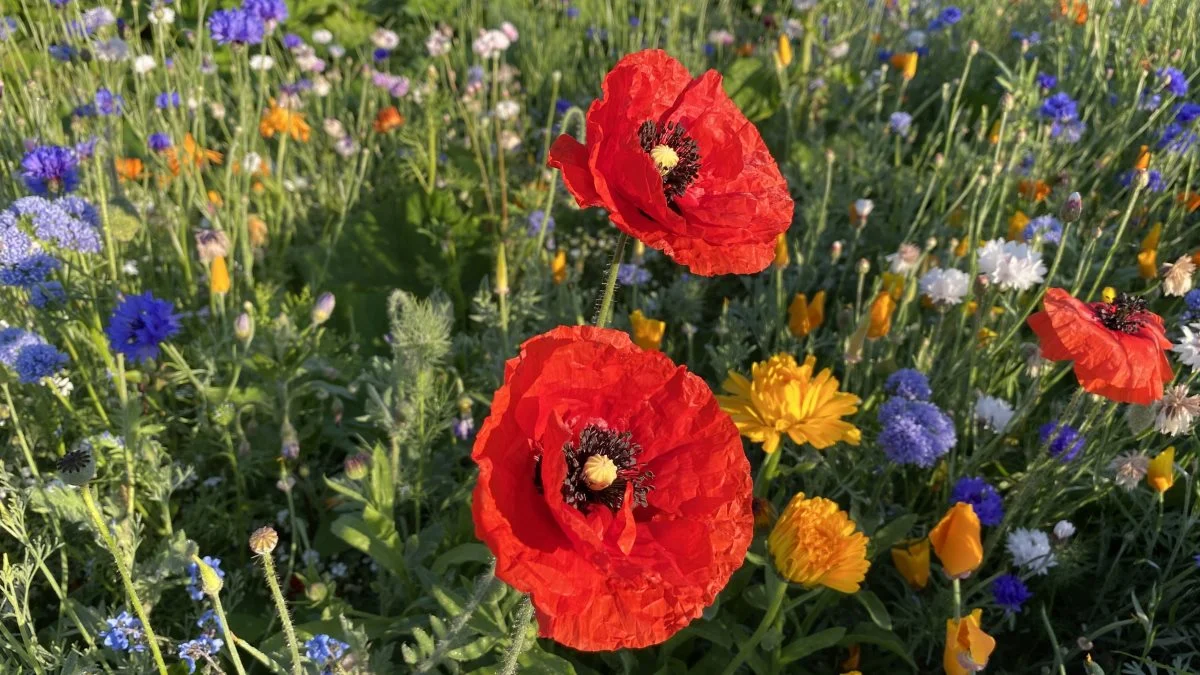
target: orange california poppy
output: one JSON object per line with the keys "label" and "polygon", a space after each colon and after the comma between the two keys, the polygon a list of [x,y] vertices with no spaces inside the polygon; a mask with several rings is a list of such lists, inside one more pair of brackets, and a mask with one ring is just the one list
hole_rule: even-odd
{"label": "orange california poppy", "polygon": [[390,106],[379,111],[374,121],[373,128],[378,133],[386,133],[392,130],[400,127],[405,123],[405,119],[395,106]]}
{"label": "orange california poppy", "polygon": [[141,159],[134,157],[124,157],[115,160],[116,173],[121,181],[136,181],[141,178],[143,171],[144,165]]}

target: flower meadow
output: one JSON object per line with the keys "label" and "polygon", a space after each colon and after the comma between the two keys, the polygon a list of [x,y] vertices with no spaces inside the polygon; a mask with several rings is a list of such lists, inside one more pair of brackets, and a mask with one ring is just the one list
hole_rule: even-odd
{"label": "flower meadow", "polygon": [[310,0],[22,0],[0,11],[0,458],[0,673],[528,674],[1200,673],[1200,286],[1200,48],[1196,11],[1185,0],[782,0],[758,3],[699,0],[412,0],[404,3]]}

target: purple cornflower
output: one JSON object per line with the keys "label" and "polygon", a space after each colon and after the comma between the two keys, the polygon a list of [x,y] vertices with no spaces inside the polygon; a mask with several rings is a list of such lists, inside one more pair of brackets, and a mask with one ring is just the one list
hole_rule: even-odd
{"label": "purple cornflower", "polygon": [[88,33],[93,33],[101,28],[112,25],[116,22],[116,18],[112,11],[103,7],[98,7],[83,11],[83,17],[84,25]]}
{"label": "purple cornflower", "polygon": [[931,397],[932,393],[927,377],[922,373],[913,369],[900,369],[890,375],[885,382],[884,389],[891,396],[896,396],[909,400],[919,400],[926,401]]}
{"label": "purple cornflower", "polygon": [[398,98],[404,97],[409,90],[410,84],[409,78],[376,71],[372,76],[372,81],[374,85],[380,88],[388,90],[391,96]]}
{"label": "purple cornflower", "polygon": [[1018,576],[1011,574],[1006,574],[994,579],[991,588],[996,604],[1005,610],[1008,614],[1020,613],[1025,602],[1032,598],[1032,594],[1026,585]]}
{"label": "purple cornflower", "polygon": [[91,159],[99,139],[98,137],[94,136],[88,139],[77,143],[74,148],[76,156],[79,161],[85,161]]}
{"label": "purple cornflower", "polygon": [[579,8],[575,6],[571,6],[566,8],[566,15],[568,19],[573,19],[578,18],[581,12]]}
{"label": "purple cornflower", "polygon": [[1045,90],[1049,90],[1054,89],[1057,85],[1057,77],[1053,75],[1039,72],[1036,77],[1036,82],[1039,87]]}
{"label": "purple cornflower", "polygon": [[1087,124],[1080,120],[1070,120],[1072,121],[1062,122],[1056,121],[1052,123],[1050,134],[1051,138],[1064,143],[1073,144],[1078,142],[1087,129]]}
{"label": "purple cornflower", "polygon": [[284,47],[289,50],[293,50],[303,45],[304,45],[303,39],[298,35],[293,33],[287,33],[283,38],[282,42]]}
{"label": "purple cornflower", "polygon": [[1172,67],[1163,67],[1158,70],[1156,74],[1159,79],[1163,81],[1163,88],[1174,96],[1182,98],[1188,95],[1189,87],[1186,75],[1181,71]]}
{"label": "purple cornflower", "polygon": [[162,152],[172,147],[172,142],[170,136],[164,132],[155,132],[150,135],[148,139],[148,145],[151,150],[155,152]]}
{"label": "purple cornflower", "polygon": [[76,156],[69,148],[43,145],[35,147],[24,155],[21,163],[23,180],[28,188],[37,195],[73,192],[79,184],[78,163]]}
{"label": "purple cornflower", "polygon": [[1060,244],[1062,235],[1062,224],[1055,216],[1044,215],[1030,221],[1026,226],[1023,232],[1023,237],[1026,242],[1030,242],[1039,237],[1046,243]]}
{"label": "purple cornflower", "polygon": [[962,477],[955,484],[948,503],[953,504],[960,502],[971,504],[981,524],[988,526],[997,526],[1003,521],[1004,511],[1002,499],[994,487],[989,484],[981,477]]}
{"label": "purple cornflower", "polygon": [[630,263],[623,263],[619,265],[617,279],[620,284],[626,286],[640,286],[650,281],[651,275],[649,271],[638,265]]}
{"label": "purple cornflower", "polygon": [[460,440],[465,441],[469,440],[474,435],[475,429],[475,424],[471,415],[467,413],[461,416],[453,418],[451,429],[454,436]]}
{"label": "purple cornflower", "polygon": [[1044,100],[1039,110],[1041,116],[1046,119],[1059,122],[1069,122],[1078,119],[1077,103],[1067,94],[1060,91]]}
{"label": "purple cornflower", "polygon": [[911,114],[904,112],[893,112],[889,118],[889,128],[902,138],[906,138],[909,135],[913,119]]}
{"label": "purple cornflower", "polygon": [[170,92],[163,92],[156,95],[155,100],[156,107],[160,110],[165,110],[171,108],[178,108],[181,104],[181,98],[179,92],[174,91]]}
{"label": "purple cornflower", "polygon": [[48,47],[48,51],[52,58],[64,62],[70,61],[77,53],[76,49],[69,45],[53,44]]}
{"label": "purple cornflower", "polygon": [[106,620],[108,628],[97,633],[104,646],[118,652],[129,651],[144,652],[146,648],[141,621],[123,610],[118,616]]}
{"label": "purple cornflower", "polygon": [[172,302],[155,298],[149,291],[139,295],[126,296],[114,310],[106,330],[112,349],[135,361],[149,361],[158,357],[160,343],[179,333],[181,326]]}
{"label": "purple cornflower", "polygon": [[24,384],[36,383],[58,372],[69,360],[67,356],[52,345],[42,343],[29,345],[21,349],[17,355],[12,367],[16,371],[19,381]]}
{"label": "purple cornflower", "polygon": [[288,18],[288,9],[284,0],[244,0],[242,9],[263,23],[268,32],[272,31],[276,26]]}
{"label": "purple cornflower", "polygon": [[1049,454],[1063,462],[1069,462],[1077,456],[1083,448],[1086,442],[1086,438],[1072,427],[1054,420],[1042,425],[1039,430],[1039,436],[1040,442],[1048,447]]}
{"label": "purple cornflower", "polygon": [[5,41],[18,31],[18,24],[15,18],[5,16],[7,17],[0,17],[0,41]]}
{"label": "purple cornflower", "polygon": [[[0,214],[0,231],[16,226],[18,219],[23,216],[28,217],[33,235],[39,240],[53,243],[59,247],[82,253],[98,253],[102,246],[101,234],[98,229],[98,215],[86,200],[72,196],[53,201],[38,197],[23,197],[15,201],[10,207]],[[13,263],[6,250],[0,257],[0,261]]]}
{"label": "purple cornflower", "polygon": [[548,234],[554,231],[555,225],[555,219],[551,216],[547,217],[546,213],[543,210],[539,209],[530,213],[528,217],[528,222],[527,233],[529,237],[537,237],[545,226]]}
{"label": "purple cornflower", "polygon": [[63,303],[66,299],[66,293],[61,283],[57,281],[45,281],[28,287],[30,304],[36,308],[41,309],[49,305],[57,305]]}
{"label": "purple cornflower", "polygon": [[93,100],[95,111],[99,114],[105,116],[110,116],[119,115],[122,111],[124,102],[123,97],[110,91],[109,89],[101,87],[95,94]]}
{"label": "purple cornflower", "polygon": [[[1160,171],[1152,169],[1146,172],[1147,178],[1146,190],[1150,192],[1163,192],[1166,188],[1166,183]],[[1131,187],[1137,177],[1139,172],[1131,170],[1123,173],[1119,178],[1120,184],[1125,187]]]}
{"label": "purple cornflower", "polygon": [[0,363],[13,368],[20,352],[27,347],[44,343],[43,339],[37,334],[15,327],[0,329]]}
{"label": "purple cornflower", "polygon": [[888,458],[897,464],[911,464],[926,468],[930,467],[957,442],[953,421],[934,404],[922,401],[912,401],[895,396],[881,406],[878,416],[882,428],[877,440]]}
{"label": "purple cornflower", "polygon": [[209,17],[208,25],[213,41],[220,45],[255,45],[262,42],[265,29],[263,21],[259,16],[244,9],[217,10]]}

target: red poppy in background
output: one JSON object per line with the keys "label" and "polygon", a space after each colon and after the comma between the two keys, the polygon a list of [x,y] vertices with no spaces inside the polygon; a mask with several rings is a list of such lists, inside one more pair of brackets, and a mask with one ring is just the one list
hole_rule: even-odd
{"label": "red poppy in background", "polygon": [[1114,401],[1147,405],[1163,397],[1165,383],[1174,378],[1165,350],[1172,346],[1165,336],[1162,318],[1147,310],[1143,299],[1125,294],[1119,295],[1112,303],[1104,302],[1084,303],[1060,288],[1052,288],[1046,293],[1042,311],[1031,315],[1028,322],[1040,341],[1042,357],[1056,361],[1073,360],[1075,373],[1083,389]]}
{"label": "red poppy in background", "polygon": [[496,555],[496,576],[532,597],[541,635],[576,649],[596,651],[641,647],[662,643],[700,615],[742,563],[753,534],[750,473],[736,427],[720,408],[706,383],[661,353],[638,349],[624,332],[585,326],[559,327],[523,343],[519,356],[507,362],[504,383],[495,393],[492,408],[477,437],[472,455],[481,470],[472,500],[476,534]]}
{"label": "red poppy in background", "polygon": [[581,144],[569,135],[561,135],[552,146],[548,164],[561,170],[566,186],[581,207],[600,206],[606,208],[617,227],[702,276],[757,273],[773,261],[775,240],[791,223],[794,205],[786,183],[753,123],[748,121],[723,90],[721,75],[712,69],[694,80],[684,66],[661,50],[645,50],[625,57],[605,76],[602,98],[592,103],[587,115],[587,145]]}

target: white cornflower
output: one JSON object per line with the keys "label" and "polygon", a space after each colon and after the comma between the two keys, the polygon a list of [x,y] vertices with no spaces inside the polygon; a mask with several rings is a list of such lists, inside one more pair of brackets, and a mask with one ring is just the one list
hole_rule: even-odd
{"label": "white cornflower", "polygon": [[902,243],[896,253],[890,254],[885,257],[889,264],[889,271],[894,274],[905,274],[916,266],[919,261],[921,253],[920,248],[913,244],[909,243]]}
{"label": "white cornflower", "polygon": [[325,97],[331,92],[331,84],[328,79],[321,77],[313,78],[313,92],[320,97]]}
{"label": "white cornflower", "polygon": [[1193,276],[1196,270],[1196,266],[1189,254],[1180,257],[1173,263],[1166,266],[1163,273],[1163,291],[1166,296],[1182,297],[1193,288]]}
{"label": "white cornflower", "polygon": [[980,250],[978,267],[980,272],[988,276],[989,281],[1003,290],[1014,290],[1023,291],[1043,282],[1047,270],[1040,253],[1024,243],[995,239],[987,242]]}
{"label": "white cornflower", "polygon": [[495,113],[500,120],[509,120],[514,118],[519,114],[520,110],[519,104],[511,100],[504,100],[496,104]]}
{"label": "white cornflower", "polygon": [[1193,371],[1200,370],[1200,323],[1195,323],[1188,326],[1182,327],[1183,336],[1178,343],[1172,347],[1172,351],[1178,354],[1178,358],[1181,363],[1190,367]]}
{"label": "white cornflower", "polygon": [[732,45],[735,41],[735,36],[728,30],[721,29],[711,31],[708,35],[708,42],[715,45],[726,46]]}
{"label": "white cornflower", "polygon": [[1114,474],[1114,483],[1128,491],[1134,489],[1145,476],[1148,470],[1149,459],[1145,455],[1135,452],[1128,452],[1120,455],[1112,461],[1109,468]]}
{"label": "white cornflower", "polygon": [[1064,540],[1068,539],[1074,535],[1076,531],[1075,525],[1067,520],[1061,520],[1054,526],[1053,533],[1056,539],[1060,540]]}
{"label": "white cornflower", "polygon": [[257,54],[250,57],[249,64],[251,69],[257,71],[268,71],[274,66],[275,62],[272,56],[261,54]]}
{"label": "white cornflower", "polygon": [[119,38],[114,37],[108,40],[95,43],[94,48],[94,52],[98,60],[105,62],[113,62],[122,61],[128,58],[129,54],[129,49],[127,44]]}
{"label": "white cornflower", "polygon": [[382,28],[378,28],[372,34],[370,39],[377,48],[389,50],[395,49],[399,43],[399,39],[397,34],[390,30]]}
{"label": "white cornflower", "polygon": [[828,48],[828,55],[831,60],[837,60],[843,58],[848,54],[850,47],[848,41],[842,41],[833,45]]}
{"label": "white cornflower", "polygon": [[1013,560],[1014,564],[1019,567],[1025,572],[1040,575],[1047,575],[1050,568],[1057,565],[1057,561],[1051,549],[1049,538],[1043,531],[1018,528],[1010,533],[1007,538],[1006,547]]}
{"label": "white cornflower", "polygon": [[323,129],[328,135],[335,139],[339,139],[347,135],[345,127],[341,121],[334,118],[326,118],[323,122]]}
{"label": "white cornflower", "polygon": [[485,30],[481,29],[479,35],[472,44],[473,51],[481,57],[485,59],[491,58],[500,54],[508,49],[511,45],[511,41],[506,34],[498,30]]}
{"label": "white cornflower", "polygon": [[1192,425],[1194,418],[1200,415],[1200,395],[1189,396],[1186,383],[1168,388],[1161,400],[1156,420],[1156,428],[1161,433],[1173,436],[1177,436],[1188,432]]}
{"label": "white cornflower", "polygon": [[345,49],[342,45],[338,44],[333,44],[328,47],[329,53],[331,57],[335,58],[340,58],[345,55]]}
{"label": "white cornflower", "polygon": [[986,427],[998,433],[1002,433],[1007,427],[1014,415],[1013,407],[1007,402],[1002,399],[980,394],[975,407],[975,418],[981,422]]}
{"label": "white cornflower", "polygon": [[175,11],[171,8],[166,6],[159,6],[150,11],[148,17],[150,23],[155,24],[169,25],[174,23],[176,15]]}
{"label": "white cornflower", "polygon": [[919,289],[921,293],[929,297],[935,304],[944,305],[956,305],[962,302],[969,289],[970,278],[968,274],[960,270],[952,268],[933,268],[920,278]]}
{"label": "white cornflower", "polygon": [[854,212],[855,218],[860,224],[864,223],[872,212],[874,208],[874,204],[873,200],[867,199],[858,199],[853,203],[852,208]]}
{"label": "white cornflower", "polygon": [[133,61],[133,69],[136,74],[141,75],[145,74],[155,68],[157,64],[155,60],[152,56],[143,54],[136,57]]}
{"label": "white cornflower", "polygon": [[518,41],[519,37],[519,33],[516,27],[511,22],[505,21],[500,26],[500,31],[512,42]]}
{"label": "white cornflower", "polygon": [[916,50],[926,46],[928,40],[928,36],[924,31],[918,30],[911,30],[906,37],[906,40],[910,47]]}
{"label": "white cornflower", "polygon": [[333,35],[329,30],[323,29],[318,29],[312,32],[311,37],[312,42],[323,45],[328,44],[333,40]]}
{"label": "white cornflower", "polygon": [[138,263],[134,260],[130,259],[125,261],[122,265],[122,273],[129,276],[136,276],[139,274]]}
{"label": "white cornflower", "polygon": [[258,172],[262,165],[262,157],[257,153],[253,152],[249,152],[242,158],[242,168],[248,173],[254,173]]}
{"label": "white cornflower", "polygon": [[425,42],[425,46],[430,57],[437,57],[445,55],[450,51],[451,45],[451,41],[449,37],[439,29],[434,29]]}

